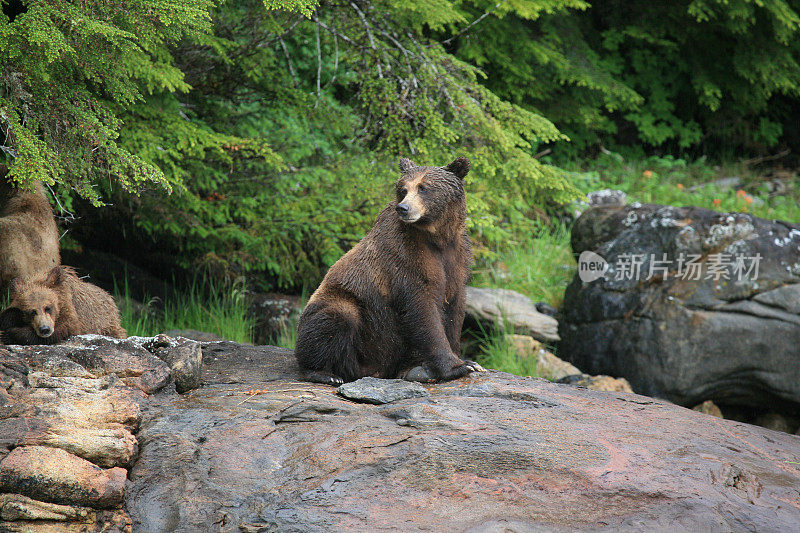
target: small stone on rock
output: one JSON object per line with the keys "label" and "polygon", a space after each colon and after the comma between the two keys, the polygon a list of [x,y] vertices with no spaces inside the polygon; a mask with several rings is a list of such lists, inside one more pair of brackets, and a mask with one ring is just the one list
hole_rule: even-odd
{"label": "small stone on rock", "polygon": [[435,382],[436,378],[423,366],[418,366],[409,370],[403,377],[406,381],[428,383]]}
{"label": "small stone on rock", "polygon": [[382,379],[371,377],[365,377],[350,383],[346,383],[338,387],[337,392],[346,398],[356,401],[377,404],[384,404],[410,398],[416,398],[428,396],[429,392],[420,384],[398,379]]}
{"label": "small stone on rock", "polygon": [[692,408],[696,411],[719,418],[724,418],[723,414],[719,408],[712,400],[707,400],[702,403]]}

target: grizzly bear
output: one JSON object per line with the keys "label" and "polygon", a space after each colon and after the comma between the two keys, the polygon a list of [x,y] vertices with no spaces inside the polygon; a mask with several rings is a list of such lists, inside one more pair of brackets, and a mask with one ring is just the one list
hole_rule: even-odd
{"label": "grizzly bear", "polygon": [[330,268],[318,289],[313,294],[299,319],[295,355],[306,380],[334,385],[367,376],[394,378],[413,368],[417,376],[440,381],[452,380],[482,369],[478,364],[460,359],[460,337],[465,311],[465,287],[469,278],[472,259],[471,245],[466,230],[466,204],[463,180],[471,165],[466,158],[460,157],[445,167],[420,167],[404,157],[400,161],[401,176],[395,187],[396,199],[383,208],[370,232]]}
{"label": "grizzly bear", "polygon": [[50,204],[41,183],[36,183],[35,188],[29,191],[15,187],[6,179],[7,169],[4,165],[0,165],[0,300],[7,294],[8,286],[12,279],[19,277],[25,279],[43,274],[60,263],[59,242],[59,235]]}
{"label": "grizzly bear", "polygon": [[0,338],[5,345],[56,344],[74,335],[89,334],[98,334],[122,339],[127,337],[126,331],[121,327],[119,311],[113,299],[107,292],[92,284],[82,281],[71,267],[58,266],[42,277],[26,280],[15,278],[11,284],[12,302],[0,316]]}

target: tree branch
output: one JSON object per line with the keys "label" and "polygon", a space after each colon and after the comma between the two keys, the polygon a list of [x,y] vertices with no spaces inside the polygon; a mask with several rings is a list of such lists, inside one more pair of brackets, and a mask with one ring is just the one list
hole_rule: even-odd
{"label": "tree branch", "polygon": [[319,103],[321,88],[321,72],[322,68],[321,57],[321,52],[318,16],[317,18],[316,13],[313,18],[316,22],[315,27],[316,49],[317,53],[317,63],[316,90],[316,100],[314,106],[315,110]]}
{"label": "tree branch", "polygon": [[451,37],[441,42],[441,44],[448,44],[468,31],[483,20],[502,5],[507,2],[507,0],[503,0],[487,11],[473,22]]}
{"label": "tree branch", "polygon": [[[368,23],[363,13],[354,2],[349,2],[358,15],[365,29],[369,42],[371,48],[377,53],[378,51],[371,31]],[[380,59],[376,57],[376,63],[378,75],[380,79],[384,78],[381,65]]]}

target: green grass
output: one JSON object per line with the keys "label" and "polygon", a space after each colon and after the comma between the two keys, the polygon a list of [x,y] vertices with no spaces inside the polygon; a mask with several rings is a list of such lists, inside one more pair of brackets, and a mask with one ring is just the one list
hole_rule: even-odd
{"label": "green grass", "polygon": [[492,287],[510,289],[526,295],[535,302],[543,301],[557,307],[561,303],[564,291],[575,271],[575,261],[572,255],[569,243],[569,228],[561,224],[549,228],[542,226],[536,234],[519,236],[516,240],[510,242],[502,249],[496,251],[499,258],[486,264],[478,265],[473,271],[472,285],[479,287]]}
{"label": "green grass", "polygon": [[480,336],[480,353],[476,359],[484,368],[498,370],[521,376],[539,377],[538,368],[538,357],[534,356],[523,358],[515,349],[501,329],[497,328],[490,331],[481,331]]}
{"label": "green grass", "polygon": [[253,319],[249,312],[244,290],[241,286],[231,285],[220,286],[206,280],[195,280],[182,292],[168,298],[164,303],[162,312],[157,306],[157,301],[153,299],[143,303],[137,302],[130,297],[126,279],[114,292],[120,309],[123,326],[131,336],[151,336],[173,329],[192,329],[215,334],[225,339],[243,343],[253,343],[252,335]]}

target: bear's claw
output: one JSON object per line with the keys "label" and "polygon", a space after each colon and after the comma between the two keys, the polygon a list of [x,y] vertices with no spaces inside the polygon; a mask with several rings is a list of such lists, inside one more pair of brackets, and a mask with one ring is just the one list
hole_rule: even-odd
{"label": "bear's claw", "polygon": [[344,379],[334,374],[321,371],[311,371],[304,374],[304,379],[310,382],[318,383],[335,386],[340,385],[344,383]]}
{"label": "bear's claw", "polygon": [[487,372],[487,370],[479,364],[476,362],[468,360],[465,360],[465,365],[473,371],[476,372]]}
{"label": "bear's claw", "polygon": [[456,366],[443,376],[437,376],[431,368],[427,365],[413,367],[400,377],[405,380],[410,381],[428,383],[439,381],[449,381],[463,377],[473,372],[486,372],[488,371],[475,361],[466,360],[461,364]]}

